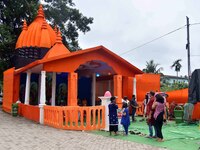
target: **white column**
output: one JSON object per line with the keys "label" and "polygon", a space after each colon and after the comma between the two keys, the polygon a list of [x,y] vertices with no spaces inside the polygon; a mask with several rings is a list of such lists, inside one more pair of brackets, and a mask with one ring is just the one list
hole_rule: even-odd
{"label": "white column", "polygon": [[41,71],[41,80],[40,95],[40,102],[39,106],[40,110],[40,124],[44,124],[44,107],[46,100],[46,71]]}
{"label": "white column", "polygon": [[46,100],[46,71],[41,71],[41,80],[40,93],[40,104],[45,104]]}
{"label": "white column", "polygon": [[133,93],[136,97],[137,94],[136,93],[136,82],[137,84],[136,79],[134,76],[133,83]]}
{"label": "white column", "polygon": [[55,102],[56,92],[56,72],[53,72],[52,75],[52,91],[51,104],[53,106],[55,106]]}
{"label": "white column", "polygon": [[105,128],[104,129],[105,131],[109,131],[109,115],[108,117],[109,113],[109,109],[108,106],[110,103],[110,97],[98,97],[100,98],[102,102],[101,105],[104,106],[105,106]]}
{"label": "white column", "polygon": [[26,83],[25,96],[25,104],[29,105],[27,104],[29,104],[30,94],[30,86],[31,76],[31,72],[27,72]]}
{"label": "white column", "polygon": [[97,74],[93,73],[92,78],[92,106],[95,106],[96,90],[96,75]]}

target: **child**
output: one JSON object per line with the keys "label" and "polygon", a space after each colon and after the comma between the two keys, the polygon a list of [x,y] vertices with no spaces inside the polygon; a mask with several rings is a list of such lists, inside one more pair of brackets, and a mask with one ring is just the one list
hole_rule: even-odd
{"label": "child", "polygon": [[127,103],[123,103],[122,110],[122,115],[121,124],[123,125],[125,132],[126,137],[128,134],[128,128],[130,124],[130,120],[128,108],[126,107],[128,107]]}

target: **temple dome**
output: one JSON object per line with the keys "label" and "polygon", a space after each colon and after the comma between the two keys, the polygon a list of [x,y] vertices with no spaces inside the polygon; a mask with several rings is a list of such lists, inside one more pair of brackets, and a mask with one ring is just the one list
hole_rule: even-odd
{"label": "temple dome", "polygon": [[24,22],[23,27],[23,29],[17,41],[16,45],[16,49],[26,47],[31,47],[46,48],[50,48],[55,44],[56,38],[56,34],[54,30],[52,28],[46,21],[45,19],[43,9],[41,4],[39,7],[38,13],[34,21],[27,27],[27,26],[26,22]]}

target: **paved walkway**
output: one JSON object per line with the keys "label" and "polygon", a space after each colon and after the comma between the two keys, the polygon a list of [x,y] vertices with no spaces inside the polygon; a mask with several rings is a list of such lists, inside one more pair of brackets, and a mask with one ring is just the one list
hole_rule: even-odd
{"label": "paved walkway", "polygon": [[165,149],[153,147],[148,145],[140,144],[132,142],[116,139],[109,137],[104,137],[99,135],[95,135],[87,132],[62,130],[38,124],[34,122],[27,120],[22,117],[13,117],[9,114],[5,113],[0,110],[0,150],[105,150],[123,150],[121,149],[128,150],[163,150]]}

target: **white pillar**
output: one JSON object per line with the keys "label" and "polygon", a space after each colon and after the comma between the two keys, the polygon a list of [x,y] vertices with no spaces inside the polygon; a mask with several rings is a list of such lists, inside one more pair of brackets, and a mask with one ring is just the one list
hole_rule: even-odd
{"label": "white pillar", "polygon": [[133,93],[136,97],[137,94],[136,93],[136,87],[137,81],[136,83],[136,78],[134,76],[133,83]]}
{"label": "white pillar", "polygon": [[25,96],[25,104],[29,105],[27,104],[29,104],[30,94],[30,86],[31,76],[31,72],[27,72],[26,83]]}
{"label": "white pillar", "polygon": [[41,71],[41,80],[40,93],[40,104],[45,104],[46,100],[46,71]]}
{"label": "white pillar", "polygon": [[53,106],[55,106],[55,102],[56,92],[56,72],[53,72],[52,75],[52,91],[51,104]]}
{"label": "white pillar", "polygon": [[41,71],[41,80],[40,95],[40,102],[39,106],[40,110],[40,124],[44,124],[44,107],[46,100],[46,71]]}
{"label": "white pillar", "polygon": [[112,97],[98,97],[100,98],[102,102],[101,105],[104,106],[105,106],[105,126],[104,130],[107,131],[109,131],[109,115],[108,117],[109,113],[109,109],[108,106],[110,103],[110,98]]}
{"label": "white pillar", "polygon": [[95,106],[96,90],[96,75],[97,74],[93,73],[92,78],[92,106]]}

